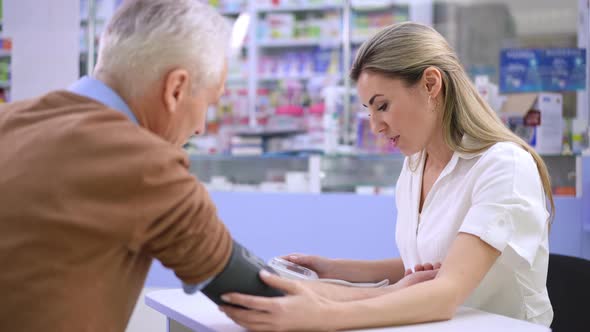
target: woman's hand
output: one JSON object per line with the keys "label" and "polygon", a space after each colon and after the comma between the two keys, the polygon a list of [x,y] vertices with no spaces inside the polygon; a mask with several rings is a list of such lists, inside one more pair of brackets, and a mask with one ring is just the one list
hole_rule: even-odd
{"label": "woman's hand", "polygon": [[403,278],[392,286],[392,290],[397,290],[411,286],[416,284],[434,279],[437,275],[441,266],[441,263],[432,264],[428,263],[421,265],[416,265],[413,272],[412,269],[406,269],[404,278]]}
{"label": "woman's hand", "polygon": [[439,269],[420,271],[408,274],[403,278],[392,286],[393,290],[399,290],[403,288],[409,287],[416,284],[434,279],[438,275]]}
{"label": "woman's hand", "polygon": [[293,263],[306,267],[314,271],[318,274],[319,278],[333,278],[340,279],[335,262],[335,260],[319,256],[300,254],[291,254],[286,256],[280,257]]}
{"label": "woman's hand", "polygon": [[328,310],[335,303],[317,294],[301,282],[281,278],[262,270],[260,276],[265,283],[272,287],[283,291],[287,295],[283,297],[261,297],[235,293],[223,294],[222,299],[226,302],[245,307],[251,310],[242,309],[231,306],[220,306],[221,311],[238,324],[251,331],[271,331],[312,330],[316,331],[329,330],[329,319],[325,319],[329,316]]}
{"label": "woman's hand", "polygon": [[424,264],[418,264],[415,266],[413,272],[412,269],[406,269],[404,277],[416,272],[425,271],[437,270],[441,268],[441,263],[431,264],[432,263],[428,263]]}
{"label": "woman's hand", "polygon": [[[315,331],[330,330],[329,321],[325,318],[330,316],[330,309],[333,309],[338,301],[368,298],[381,295],[426,281],[434,279],[438,273],[438,269],[434,269],[435,265],[431,270],[429,265],[421,271],[409,273],[402,279],[388,289],[380,288],[359,289],[320,283],[288,280],[269,273],[263,270],[260,274],[261,279],[270,286],[283,291],[287,295],[283,297],[261,297],[235,293],[226,294],[221,298],[226,302],[245,307],[252,310],[243,309],[230,306],[219,306],[221,310],[230,318],[240,325],[252,331],[272,331],[311,330]],[[338,297],[344,296],[345,290],[354,295],[346,299]]]}

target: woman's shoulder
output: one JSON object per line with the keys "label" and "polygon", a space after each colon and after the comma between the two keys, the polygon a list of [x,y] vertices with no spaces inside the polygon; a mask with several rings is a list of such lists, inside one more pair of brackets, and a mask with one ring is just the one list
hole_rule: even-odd
{"label": "woman's shoulder", "polygon": [[535,160],[531,154],[523,147],[516,143],[510,142],[500,142],[495,144],[483,153],[477,162],[473,165],[472,172],[477,182],[483,185],[486,184],[494,183],[497,188],[503,188],[505,193],[517,191],[528,191],[535,192],[538,190],[542,190],[542,186],[538,168]]}
{"label": "woman's shoulder", "polygon": [[513,142],[498,142],[493,145],[482,153],[479,163],[489,166],[493,164],[499,167],[504,166],[514,168],[528,168],[532,166],[536,169],[536,164],[532,156],[525,148],[518,144]]}
{"label": "woman's shoulder", "polygon": [[486,153],[496,154],[501,153],[505,153],[509,152],[514,154],[517,156],[531,155],[525,148],[518,144],[513,142],[505,141],[496,143],[489,148]]}

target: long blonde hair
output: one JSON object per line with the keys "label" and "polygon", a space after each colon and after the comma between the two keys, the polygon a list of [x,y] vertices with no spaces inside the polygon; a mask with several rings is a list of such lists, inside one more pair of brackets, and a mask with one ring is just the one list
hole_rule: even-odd
{"label": "long blonde hair", "polygon": [[[499,142],[514,142],[532,155],[536,163],[546,197],[550,204],[550,221],[554,218],[555,208],[548,169],[539,154],[523,140],[507,128],[492,109],[481,97],[461,65],[456,54],[444,38],[432,28],[421,24],[408,22],[393,25],[383,29],[361,46],[353,64],[350,75],[353,81],[357,81],[362,71],[368,71],[404,81],[409,86],[413,86],[420,80],[425,69],[432,67],[438,68],[442,75],[443,85],[443,120],[444,140],[451,150],[463,153],[480,153]],[[468,147],[462,139],[465,134],[472,138]]]}

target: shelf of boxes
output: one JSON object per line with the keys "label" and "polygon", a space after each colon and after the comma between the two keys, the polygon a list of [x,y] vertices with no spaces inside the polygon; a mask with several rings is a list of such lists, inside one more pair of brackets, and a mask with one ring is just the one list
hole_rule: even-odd
{"label": "shelf of boxes", "polygon": [[354,45],[359,45],[363,43],[369,39],[369,37],[352,37],[351,40],[351,44]]}
{"label": "shelf of boxes", "polygon": [[2,103],[10,100],[9,92],[11,87],[10,78],[11,80],[10,67],[12,43],[11,39],[7,38],[0,38],[0,103]]}
{"label": "shelf of boxes", "polygon": [[219,11],[221,15],[226,16],[237,16],[246,11],[247,11],[247,9],[241,10],[235,9],[237,10],[221,10]]}
{"label": "shelf of boxes", "polygon": [[[103,18],[99,18],[95,20],[95,24],[98,25],[104,25],[106,21],[107,20]],[[83,26],[88,25],[88,19],[86,18],[84,18],[80,20],[80,25]]]}
{"label": "shelf of boxes", "polygon": [[209,1],[204,1],[213,7],[217,9],[219,13],[225,16],[236,16],[248,10],[248,0],[207,0]]}
{"label": "shelf of boxes", "polygon": [[[279,122],[290,116],[281,112],[290,112],[294,106],[305,103],[311,107],[321,102],[319,91],[326,85],[341,84],[348,64],[343,64],[342,53],[344,42],[342,34],[343,28],[344,0],[202,0],[217,8],[221,14],[233,21],[243,12],[251,15],[248,36],[239,55],[229,61],[226,95],[222,99],[212,122],[214,126],[222,126],[228,123],[243,126],[276,121],[271,118],[276,114]],[[385,1],[364,0],[352,1],[351,16],[351,46],[356,47],[368,38],[384,24],[393,23],[385,19],[386,14],[379,14],[379,10],[394,13],[397,6],[410,6],[408,10],[401,8],[402,13],[412,19],[411,15],[418,11],[411,9],[413,2],[406,0]],[[116,7],[104,3],[117,2],[116,0],[103,0],[103,5],[97,8],[97,37],[108,17],[108,11],[102,10]],[[81,15],[80,29],[85,29],[88,21]],[[81,63],[88,58],[87,52],[81,51]],[[86,36],[82,32],[80,44],[85,45]],[[354,18],[358,18],[360,26],[355,26]],[[398,15],[393,22],[404,18]],[[380,9],[377,5],[387,5]]]}
{"label": "shelf of boxes", "polygon": [[287,74],[275,75],[261,75],[257,77],[257,81],[270,81],[291,80],[308,80],[316,78],[331,78],[337,80],[343,79],[341,74],[334,75],[323,73],[308,73],[310,74],[292,75]]}
{"label": "shelf of boxes", "polygon": [[343,8],[342,1],[327,1],[281,0],[279,5],[271,5],[269,0],[266,4],[259,1],[255,12],[257,33],[253,43],[257,51],[255,83],[257,98],[255,117],[267,119],[266,126],[288,126],[303,128],[303,132],[297,135],[280,138],[280,143],[276,142],[268,145],[267,151],[301,149],[308,150],[314,146],[322,145],[323,140],[322,125],[323,100],[320,93],[323,86],[337,84],[342,80],[342,22]]}
{"label": "shelf of boxes", "polygon": [[332,39],[322,39],[304,38],[301,39],[284,39],[264,40],[259,42],[257,46],[264,48],[277,48],[300,47],[310,47],[314,46],[335,47],[341,47],[341,41]]}
{"label": "shelf of boxes", "polygon": [[[270,125],[275,122],[281,123],[290,119],[296,122],[301,122],[301,110],[296,107],[304,103],[316,111],[321,101],[318,97],[320,89],[327,85],[342,84],[343,74],[347,65],[342,63],[343,58],[344,41],[342,37],[344,8],[341,0],[280,0],[276,1],[264,0],[257,0],[246,10],[252,15],[249,40],[245,49],[249,60],[240,65],[229,63],[234,66],[227,84],[232,86],[219,108],[224,110],[221,114],[232,114],[231,121],[218,118],[214,120],[222,123]],[[351,46],[355,48],[384,26],[409,19],[412,12],[408,7],[412,6],[411,1],[370,1],[353,1],[356,5],[351,10]],[[226,7],[236,7],[240,1],[228,1],[220,0],[214,2],[219,5],[219,9],[222,14],[229,14]],[[241,9],[230,14],[237,14],[246,9],[246,5]],[[248,72],[244,78],[241,74],[244,70]],[[245,100],[253,97],[255,102]],[[249,117],[249,121],[244,120],[245,115]]]}
{"label": "shelf of boxes", "polygon": [[[344,8],[341,0],[252,0],[252,4],[245,0],[204,0],[218,9],[221,14],[232,20],[244,12],[252,15],[247,40],[239,56],[230,60],[228,71],[226,95],[222,99],[213,123],[220,125],[229,123],[246,126],[258,123],[263,119],[272,123],[274,114],[283,119],[290,117],[277,110],[289,110],[295,105],[300,104],[307,100],[309,107],[320,102],[317,95],[324,85],[342,84],[343,74],[348,64],[342,64],[342,53],[344,42],[342,37]],[[374,0],[352,1],[355,6],[351,9],[351,46],[356,47],[384,24],[391,23],[384,18],[388,14],[379,14]],[[410,1],[376,1],[380,4],[386,3],[389,7],[384,11],[396,11],[395,6],[407,5],[411,7]],[[97,34],[101,30],[108,17],[101,15],[97,23]],[[85,61],[89,54],[81,52],[81,61]],[[82,20],[80,25],[83,30],[88,21]],[[360,28],[355,25],[354,18],[359,18]],[[85,35],[81,34],[81,43],[84,44]],[[411,10],[401,11],[410,16]],[[396,16],[395,21],[401,18]]]}
{"label": "shelf of boxes", "polygon": [[327,3],[322,3],[302,5],[293,4],[285,5],[263,5],[256,8],[257,12],[261,13],[280,12],[299,12],[322,11],[327,11],[342,10],[342,4],[334,2],[329,2]]}
{"label": "shelf of boxes", "polygon": [[244,76],[238,75],[228,75],[226,81],[228,83],[239,83],[246,82],[248,78]]}

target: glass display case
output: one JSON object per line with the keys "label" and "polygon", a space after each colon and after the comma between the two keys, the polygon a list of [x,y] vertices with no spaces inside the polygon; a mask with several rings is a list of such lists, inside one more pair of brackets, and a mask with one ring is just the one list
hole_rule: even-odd
{"label": "glass display case", "polygon": [[355,192],[363,194],[393,194],[395,183],[403,165],[403,157],[397,153],[389,156],[381,155],[316,155],[298,156],[276,155],[235,157],[209,156],[191,156],[191,171],[212,190],[225,191],[284,192],[314,193],[327,192]]}
{"label": "glass display case", "polygon": [[[191,171],[212,190],[219,191],[282,192],[318,193],[337,192],[354,192],[360,194],[392,195],[399,175],[403,166],[404,156],[398,153],[387,154],[323,155],[318,154],[304,155],[291,155],[269,154],[261,156],[233,156],[191,155]],[[558,196],[578,197],[581,195],[582,167],[581,156],[547,155],[543,157],[550,172],[554,194]]]}

